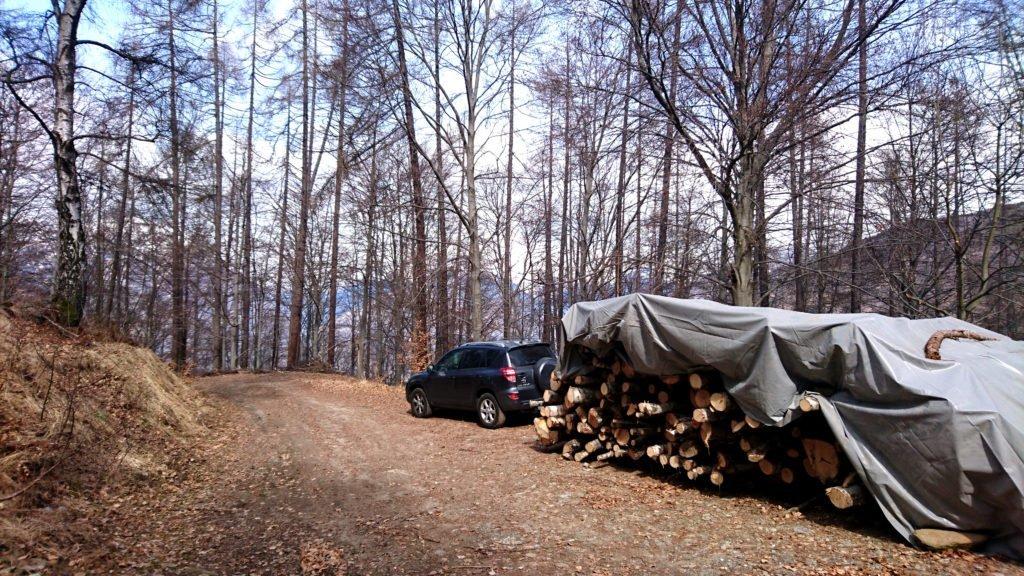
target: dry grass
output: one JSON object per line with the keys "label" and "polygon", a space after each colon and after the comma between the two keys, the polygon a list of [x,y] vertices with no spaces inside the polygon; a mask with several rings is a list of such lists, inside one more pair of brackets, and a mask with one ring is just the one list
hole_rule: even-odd
{"label": "dry grass", "polygon": [[0,565],[29,565],[40,556],[61,556],[69,546],[81,545],[82,529],[72,525],[89,515],[93,495],[127,479],[141,480],[166,474],[174,467],[168,465],[182,443],[202,429],[196,418],[203,406],[198,394],[150,351],[122,343],[95,342],[84,338],[72,338],[56,330],[0,314]]}

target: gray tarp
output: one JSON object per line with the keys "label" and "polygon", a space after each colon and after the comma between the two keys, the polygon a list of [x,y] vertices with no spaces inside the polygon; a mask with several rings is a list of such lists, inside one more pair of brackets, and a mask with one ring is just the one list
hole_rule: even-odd
{"label": "gray tarp", "polygon": [[[625,352],[639,373],[669,374],[707,366],[722,373],[725,386],[747,414],[767,424],[787,424],[802,393],[821,393],[823,414],[860,476],[895,529],[911,542],[916,528],[938,528],[984,532],[992,536],[987,550],[1024,558],[1024,343],[953,318],[911,320],[871,314],[809,314],[769,308],[734,307],[702,300],[683,300],[642,294],[574,304],[564,317],[559,370],[570,374],[581,366],[579,350],[585,347],[603,354],[613,347]],[[924,359],[924,344],[935,331],[947,329],[966,329],[997,339],[983,342],[946,340],[941,347],[942,361]]]}

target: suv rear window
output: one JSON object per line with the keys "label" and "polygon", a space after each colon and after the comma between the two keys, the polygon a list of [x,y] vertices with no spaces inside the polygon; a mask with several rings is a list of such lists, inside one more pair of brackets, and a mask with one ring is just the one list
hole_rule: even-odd
{"label": "suv rear window", "polygon": [[509,351],[509,356],[511,361],[514,366],[528,366],[536,364],[541,359],[555,356],[550,347],[546,345],[540,344],[515,348]]}

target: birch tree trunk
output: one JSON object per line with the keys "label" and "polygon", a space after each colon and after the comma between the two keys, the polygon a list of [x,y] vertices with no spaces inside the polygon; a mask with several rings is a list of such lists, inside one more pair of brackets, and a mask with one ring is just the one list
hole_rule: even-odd
{"label": "birch tree trunk", "polygon": [[77,168],[77,151],[75,145],[74,115],[76,78],[76,50],[78,26],[87,0],[66,0],[58,15],[58,30],[55,61],[53,66],[54,108],[54,126],[51,134],[57,180],[58,250],[52,297],[52,303],[58,322],[71,327],[79,326],[83,318],[85,299],[84,263],[85,259],[85,238],[82,220],[82,201]]}

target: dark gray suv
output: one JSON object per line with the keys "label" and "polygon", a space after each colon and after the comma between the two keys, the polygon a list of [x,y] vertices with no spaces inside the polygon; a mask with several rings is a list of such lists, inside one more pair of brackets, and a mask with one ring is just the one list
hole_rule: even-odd
{"label": "dark gray suv", "polygon": [[463,410],[475,410],[480,425],[489,428],[497,428],[504,424],[508,413],[528,410],[539,404],[544,390],[548,388],[550,376],[555,367],[556,359],[550,345],[537,342],[497,341],[467,343],[450,351],[426,370],[412,375],[406,383],[406,395],[414,415],[421,418],[430,416],[434,408],[447,408]]}

